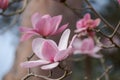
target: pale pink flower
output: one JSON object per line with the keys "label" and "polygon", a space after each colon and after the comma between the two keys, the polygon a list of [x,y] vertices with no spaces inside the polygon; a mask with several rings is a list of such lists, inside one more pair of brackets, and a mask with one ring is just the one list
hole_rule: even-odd
{"label": "pale pink flower", "polygon": [[77,38],[75,38],[72,45],[74,50],[74,54],[81,54],[86,55],[97,58],[101,58],[103,56],[99,54],[96,53],[101,49],[101,48],[97,46],[95,46],[93,39],[90,37],[82,40],[81,40]]}
{"label": "pale pink flower", "polygon": [[62,32],[67,28],[68,24],[66,24],[62,26],[58,29],[58,28],[60,24],[62,19],[62,15],[60,15],[52,17],[50,15],[46,15],[42,16],[38,13],[35,13],[32,17],[31,19],[33,28],[29,28],[23,27],[20,28],[20,31],[26,33],[22,36],[21,40],[23,40],[21,41],[26,40],[35,35],[39,35],[45,37],[49,36],[56,35]]}
{"label": "pale pink flower", "polygon": [[61,61],[67,58],[71,52],[72,49],[68,47],[69,48],[67,48],[69,36],[70,34],[70,30],[68,29],[62,34],[58,47],[57,44],[52,40],[45,39],[41,38],[38,38],[34,39],[32,45],[33,51],[40,59],[41,60],[32,61],[28,61],[21,64],[22,67],[30,68],[38,66],[40,66],[42,70],[43,69],[46,70],[55,68],[56,67],[59,65],[59,61]]}
{"label": "pale pink flower", "polygon": [[2,9],[6,9],[8,6],[9,1],[7,0],[0,0],[0,8]]}
{"label": "pale pink flower", "polygon": [[95,19],[96,20],[91,19],[91,15],[89,13],[85,14],[85,16],[77,22],[76,26],[77,30],[74,31],[78,33],[80,32],[87,31],[88,32],[92,29],[96,28],[100,23],[100,19],[99,18]]}

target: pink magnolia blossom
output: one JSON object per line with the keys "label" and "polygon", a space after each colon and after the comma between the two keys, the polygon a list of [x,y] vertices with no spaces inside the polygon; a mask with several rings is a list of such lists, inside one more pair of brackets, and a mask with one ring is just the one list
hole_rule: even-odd
{"label": "pink magnolia blossom", "polygon": [[41,38],[38,38],[34,39],[32,45],[33,51],[40,59],[41,60],[32,61],[28,61],[21,64],[21,66],[26,68],[30,68],[38,66],[41,66],[41,69],[47,70],[52,69],[58,66],[59,65],[59,61],[61,61],[67,58],[71,52],[71,48],[68,47],[67,49],[68,41],[70,33],[70,31],[68,28],[63,34],[61,37],[58,47],[57,44],[52,40],[45,39]]}
{"label": "pink magnolia blossom", "polygon": [[62,19],[62,15],[60,15],[52,17],[50,15],[46,15],[42,16],[38,13],[35,13],[32,17],[31,19],[33,28],[29,28],[23,27],[20,28],[20,31],[26,33],[22,36],[21,40],[23,40],[21,41],[26,40],[35,35],[45,36],[44,37],[55,35],[58,34],[62,32],[67,28],[68,24],[66,24],[62,26],[58,29],[58,28],[60,24]]}
{"label": "pink magnolia blossom", "polygon": [[87,32],[92,29],[96,28],[100,23],[100,19],[99,18],[94,20],[92,19],[91,18],[90,14],[89,13],[85,14],[85,16],[77,22],[76,26],[77,30],[74,31],[78,33],[80,32],[87,31]]}
{"label": "pink magnolia blossom", "polygon": [[72,45],[74,49],[74,53],[77,54],[82,54],[86,55],[97,58],[101,58],[103,56],[99,54],[96,53],[101,49],[101,48],[97,46],[95,46],[93,39],[91,37],[81,40],[77,38],[75,38]]}
{"label": "pink magnolia blossom", "polygon": [[10,1],[6,0],[0,0],[0,8],[2,9],[6,9],[8,6],[8,2]]}

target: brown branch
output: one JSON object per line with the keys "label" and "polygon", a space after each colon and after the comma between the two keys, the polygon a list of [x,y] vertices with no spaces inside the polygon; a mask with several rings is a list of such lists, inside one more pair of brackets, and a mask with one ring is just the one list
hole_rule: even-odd
{"label": "brown branch", "polygon": [[[27,61],[29,61],[33,58],[35,54],[33,52],[32,55],[28,57],[27,56]],[[28,74],[32,73],[31,72],[31,68],[28,68]]]}
{"label": "brown branch", "polygon": [[52,70],[49,70],[49,73],[47,77],[51,77],[52,75]]}
{"label": "brown branch", "polygon": [[[116,35],[120,27],[120,20],[119,22],[115,28],[112,34],[110,35],[106,35],[103,33],[102,33],[100,29],[94,31],[101,33],[100,34],[107,38],[112,42],[113,46],[115,46],[119,48],[120,48],[120,46],[119,46],[112,40],[115,35],[115,33]],[[104,47],[105,47],[105,46],[104,45]],[[106,45],[106,47],[107,47],[107,46]]]}
{"label": "brown branch", "polygon": [[116,46],[113,44],[109,45],[109,46],[104,44],[100,42],[100,36],[99,38],[95,37],[95,41],[98,46],[102,48],[112,48]]}
{"label": "brown branch", "polygon": [[35,53],[32,53],[32,55],[28,57],[27,58],[28,61],[32,59],[34,57]]}
{"label": "brown branch", "polygon": [[120,20],[114,31],[110,36],[109,34],[109,38],[113,38],[115,34],[116,34],[120,27]]}
{"label": "brown branch", "polygon": [[0,15],[7,17],[9,16],[13,16],[17,14],[21,14],[25,9],[27,5],[28,1],[29,0],[24,0],[23,7],[22,8],[17,10],[17,11],[9,13],[10,14],[5,14],[5,11],[1,12]]}
{"label": "brown branch", "polygon": [[80,10],[90,9],[92,7],[87,6],[89,7],[81,8],[74,8],[70,7],[66,2],[65,5],[65,6],[72,10],[74,12],[77,10],[82,11]]}
{"label": "brown branch", "polygon": [[22,79],[20,80],[26,80],[32,76],[35,77],[41,78],[47,80],[62,80],[63,79],[72,73],[73,72],[69,72],[65,71],[63,75],[60,77],[56,79],[53,79],[46,76],[40,75],[35,74],[31,73],[27,75]]}

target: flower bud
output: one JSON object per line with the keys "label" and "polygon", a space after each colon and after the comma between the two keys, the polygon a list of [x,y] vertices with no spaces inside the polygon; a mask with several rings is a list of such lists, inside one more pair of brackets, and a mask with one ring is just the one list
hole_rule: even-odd
{"label": "flower bud", "polygon": [[6,9],[8,6],[8,0],[0,0],[0,9]]}

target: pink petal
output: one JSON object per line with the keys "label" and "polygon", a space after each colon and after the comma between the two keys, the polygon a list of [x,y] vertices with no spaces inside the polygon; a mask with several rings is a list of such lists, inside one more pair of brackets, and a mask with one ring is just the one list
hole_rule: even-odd
{"label": "pink petal", "polygon": [[45,15],[40,18],[43,19],[47,19],[52,17],[48,14]]}
{"label": "pink petal", "polygon": [[32,33],[25,33],[27,34],[23,34],[20,40],[21,41],[25,41],[32,37],[34,34]]}
{"label": "pink petal", "polygon": [[120,4],[120,0],[118,0],[119,5]]}
{"label": "pink petal", "polygon": [[59,62],[54,62],[56,63],[52,63],[48,65],[42,66],[41,69],[45,70],[49,70],[54,68],[58,66],[59,64]]}
{"label": "pink petal", "polygon": [[41,16],[38,12],[33,14],[31,19],[32,23],[34,29],[36,29],[36,24],[41,17]]}
{"label": "pink petal", "polygon": [[75,39],[76,39],[77,35],[74,35],[72,38],[72,39],[68,47],[69,48],[71,48],[73,44]]}
{"label": "pink petal", "polygon": [[67,58],[70,54],[72,50],[72,48],[68,48],[67,50],[63,50],[59,52],[55,55],[54,61],[56,62],[57,61],[61,61]]}
{"label": "pink petal", "polygon": [[20,67],[30,68],[43,65],[45,64],[49,64],[51,62],[43,60],[42,60],[39,60],[35,61],[27,61],[20,64],[22,66]]}
{"label": "pink petal", "polygon": [[28,39],[35,35],[40,35],[33,30],[28,30],[30,31],[26,31],[23,35],[22,34],[21,41],[29,40]]}
{"label": "pink petal", "polygon": [[[49,36],[51,32],[51,22],[50,21],[52,17],[48,14],[47,14],[43,16],[42,17],[41,19],[38,23],[40,24],[38,28],[39,33],[41,28],[41,31],[42,29],[41,34],[43,34],[43,36]],[[43,32],[42,33],[42,31],[43,31]]]}
{"label": "pink petal", "polygon": [[97,27],[100,23],[102,21],[98,18],[99,19],[94,20],[94,25],[95,23]]}
{"label": "pink petal", "polygon": [[66,24],[62,26],[54,33],[52,33],[52,35],[56,35],[63,32],[68,26],[68,24]]}
{"label": "pink petal", "polygon": [[96,48],[95,46],[93,52],[95,53],[101,50],[101,48],[96,46]]}
{"label": "pink petal", "polygon": [[[73,52],[81,54],[90,54],[95,52],[93,52],[95,47],[94,45],[94,42],[92,38],[87,38],[83,40],[81,40],[77,38],[74,40],[73,46],[72,44],[74,50],[76,50]],[[95,50],[96,50],[96,49],[95,48]]]}
{"label": "pink petal", "polygon": [[91,52],[94,48],[94,42],[92,38],[86,38],[88,39],[84,39],[82,42],[81,49],[80,47],[81,51],[85,52],[84,51],[86,52],[87,50],[89,52],[90,51]]}
{"label": "pink petal", "polygon": [[90,19],[91,19],[91,15],[88,13],[86,13],[84,17],[84,21],[85,19],[86,21]]}
{"label": "pink petal", "polygon": [[84,28],[84,24],[82,23],[84,23],[84,19],[80,19],[78,22],[77,20],[76,27],[78,29]]}
{"label": "pink petal", "polygon": [[62,20],[62,15],[58,15],[60,16],[56,16],[52,18],[51,19],[50,24],[51,22],[51,34],[54,34],[57,30]]}
{"label": "pink petal", "polygon": [[60,39],[59,44],[58,46],[59,50],[65,50],[67,48],[69,36],[70,36],[70,29],[66,29],[63,33]]}
{"label": "pink petal", "polygon": [[51,29],[52,27],[51,26],[50,19],[47,19],[45,25],[44,23],[43,35],[44,36],[50,36],[52,31]]}
{"label": "pink petal", "polygon": [[41,51],[43,44],[43,42],[46,40],[42,38],[37,38],[35,39],[34,39],[32,43],[32,47],[33,51],[39,58],[43,59],[45,58],[41,55]]}
{"label": "pink petal", "polygon": [[101,48],[96,46],[91,54],[87,54],[90,56],[96,58],[101,58],[103,56],[101,54],[97,54],[97,52],[101,50]]}
{"label": "pink petal", "polygon": [[80,49],[82,46],[82,40],[78,39],[79,38],[75,38],[73,41],[73,44],[72,45],[75,50],[80,50]]}
{"label": "pink petal", "polygon": [[32,28],[29,28],[21,26],[19,29],[21,32],[26,32],[32,30]]}
{"label": "pink petal", "polygon": [[54,60],[54,56],[55,58],[56,53],[58,53],[58,49],[56,44],[54,43],[56,42],[50,41],[44,41],[44,43],[42,49],[42,53],[41,53],[45,60],[47,60],[53,62]]}
{"label": "pink petal", "polygon": [[49,18],[44,18],[39,20],[36,25],[36,29],[39,33],[40,34],[43,36],[48,36],[50,33],[51,27],[50,18],[48,17]]}

